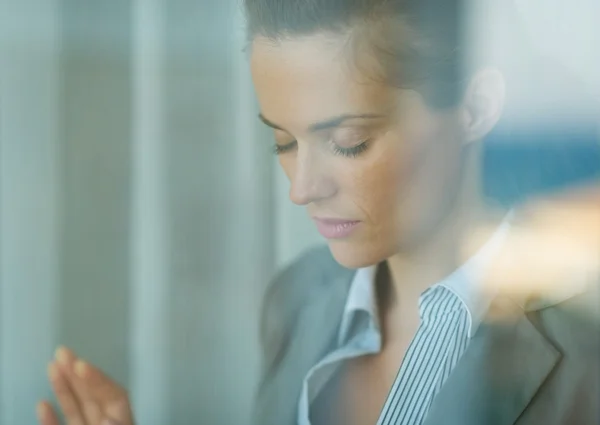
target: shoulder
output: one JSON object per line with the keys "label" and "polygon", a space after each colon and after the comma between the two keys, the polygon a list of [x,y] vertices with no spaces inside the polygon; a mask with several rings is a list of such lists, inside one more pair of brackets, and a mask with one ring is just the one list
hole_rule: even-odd
{"label": "shoulder", "polygon": [[261,342],[268,362],[272,362],[274,357],[285,348],[285,344],[298,317],[303,309],[309,304],[312,297],[316,296],[326,288],[327,284],[332,279],[346,274],[350,277],[354,272],[339,265],[335,260],[327,245],[310,249],[275,275],[267,288],[263,299],[260,328]]}
{"label": "shoulder", "polygon": [[559,405],[573,413],[572,423],[599,423],[598,398],[600,394],[600,382],[598,378],[600,371],[600,330],[598,288],[598,283],[589,286],[586,290],[555,304],[542,308],[536,312],[537,320],[532,319],[544,335],[547,341],[555,348],[559,355],[548,385],[545,391],[553,400],[561,400]]}
{"label": "shoulder", "polygon": [[277,273],[268,286],[265,299],[269,300],[273,298],[280,299],[287,299],[293,295],[292,299],[297,299],[297,295],[301,293],[308,292],[314,288],[322,284],[323,279],[318,279],[340,272],[345,269],[337,263],[326,245],[322,245],[312,248],[303,253],[302,255]]}
{"label": "shoulder", "polygon": [[541,294],[533,295],[523,303],[526,311],[537,311],[541,314],[561,314],[581,320],[590,324],[600,325],[600,275],[594,274],[588,275],[576,276],[565,282],[558,288],[554,288]]}
{"label": "shoulder", "polygon": [[299,308],[303,305],[313,292],[323,286],[330,277],[349,271],[336,263],[327,245],[312,248],[305,252],[300,257],[277,273],[267,288],[263,302],[263,310],[270,310],[280,318],[284,316],[284,312],[290,312]]}
{"label": "shoulder", "polygon": [[569,353],[575,357],[593,357],[596,361],[600,352],[600,340],[598,336],[600,332],[600,280],[594,279],[569,296],[558,300],[539,300],[530,307],[530,311],[535,313],[540,319],[547,334],[560,349],[563,353]]}

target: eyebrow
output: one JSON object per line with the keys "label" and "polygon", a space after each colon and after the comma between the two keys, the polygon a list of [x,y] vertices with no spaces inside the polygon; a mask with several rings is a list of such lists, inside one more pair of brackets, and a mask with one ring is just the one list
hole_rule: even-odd
{"label": "eyebrow", "polygon": [[[366,113],[368,114],[343,114],[326,120],[311,124],[309,127],[309,132],[315,132],[325,130],[337,127],[347,120],[356,119],[375,119],[385,117],[381,114]],[[265,117],[261,114],[259,114],[259,118],[263,123],[272,128],[279,130],[285,131],[286,130],[272,122]]]}

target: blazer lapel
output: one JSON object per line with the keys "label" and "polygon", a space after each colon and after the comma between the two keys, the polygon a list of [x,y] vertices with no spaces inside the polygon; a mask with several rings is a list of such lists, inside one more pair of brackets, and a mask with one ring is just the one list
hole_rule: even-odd
{"label": "blazer lapel", "polygon": [[522,310],[509,299],[500,299],[495,302],[493,308],[504,317],[512,317],[510,321],[487,321],[481,324],[478,331],[471,341],[465,353],[435,399],[423,425],[473,425],[477,424],[496,425],[513,425],[525,409],[560,359],[560,353],[535,327]]}
{"label": "blazer lapel", "polygon": [[291,335],[291,339],[285,360],[286,364],[279,368],[279,372],[270,378],[261,395],[255,423],[262,425],[270,425],[293,424],[297,423],[298,403],[304,377],[308,372],[327,352],[335,342],[348,291],[354,271],[342,270],[328,275],[314,290],[300,315]]}

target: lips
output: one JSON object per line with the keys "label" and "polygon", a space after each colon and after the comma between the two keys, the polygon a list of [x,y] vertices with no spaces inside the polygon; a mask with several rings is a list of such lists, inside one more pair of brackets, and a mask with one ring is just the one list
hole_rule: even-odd
{"label": "lips", "polygon": [[360,223],[360,221],[328,218],[312,217],[320,234],[327,239],[339,239],[348,237],[353,233]]}

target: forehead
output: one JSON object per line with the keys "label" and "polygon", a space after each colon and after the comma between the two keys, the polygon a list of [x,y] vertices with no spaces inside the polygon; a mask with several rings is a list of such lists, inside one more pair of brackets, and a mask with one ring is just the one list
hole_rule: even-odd
{"label": "forehead", "polygon": [[253,79],[262,114],[270,120],[286,128],[298,127],[346,113],[383,113],[393,105],[394,94],[390,87],[367,75],[356,64],[347,37],[318,34],[309,36],[273,41],[262,38],[256,38],[252,46],[251,65]]}

